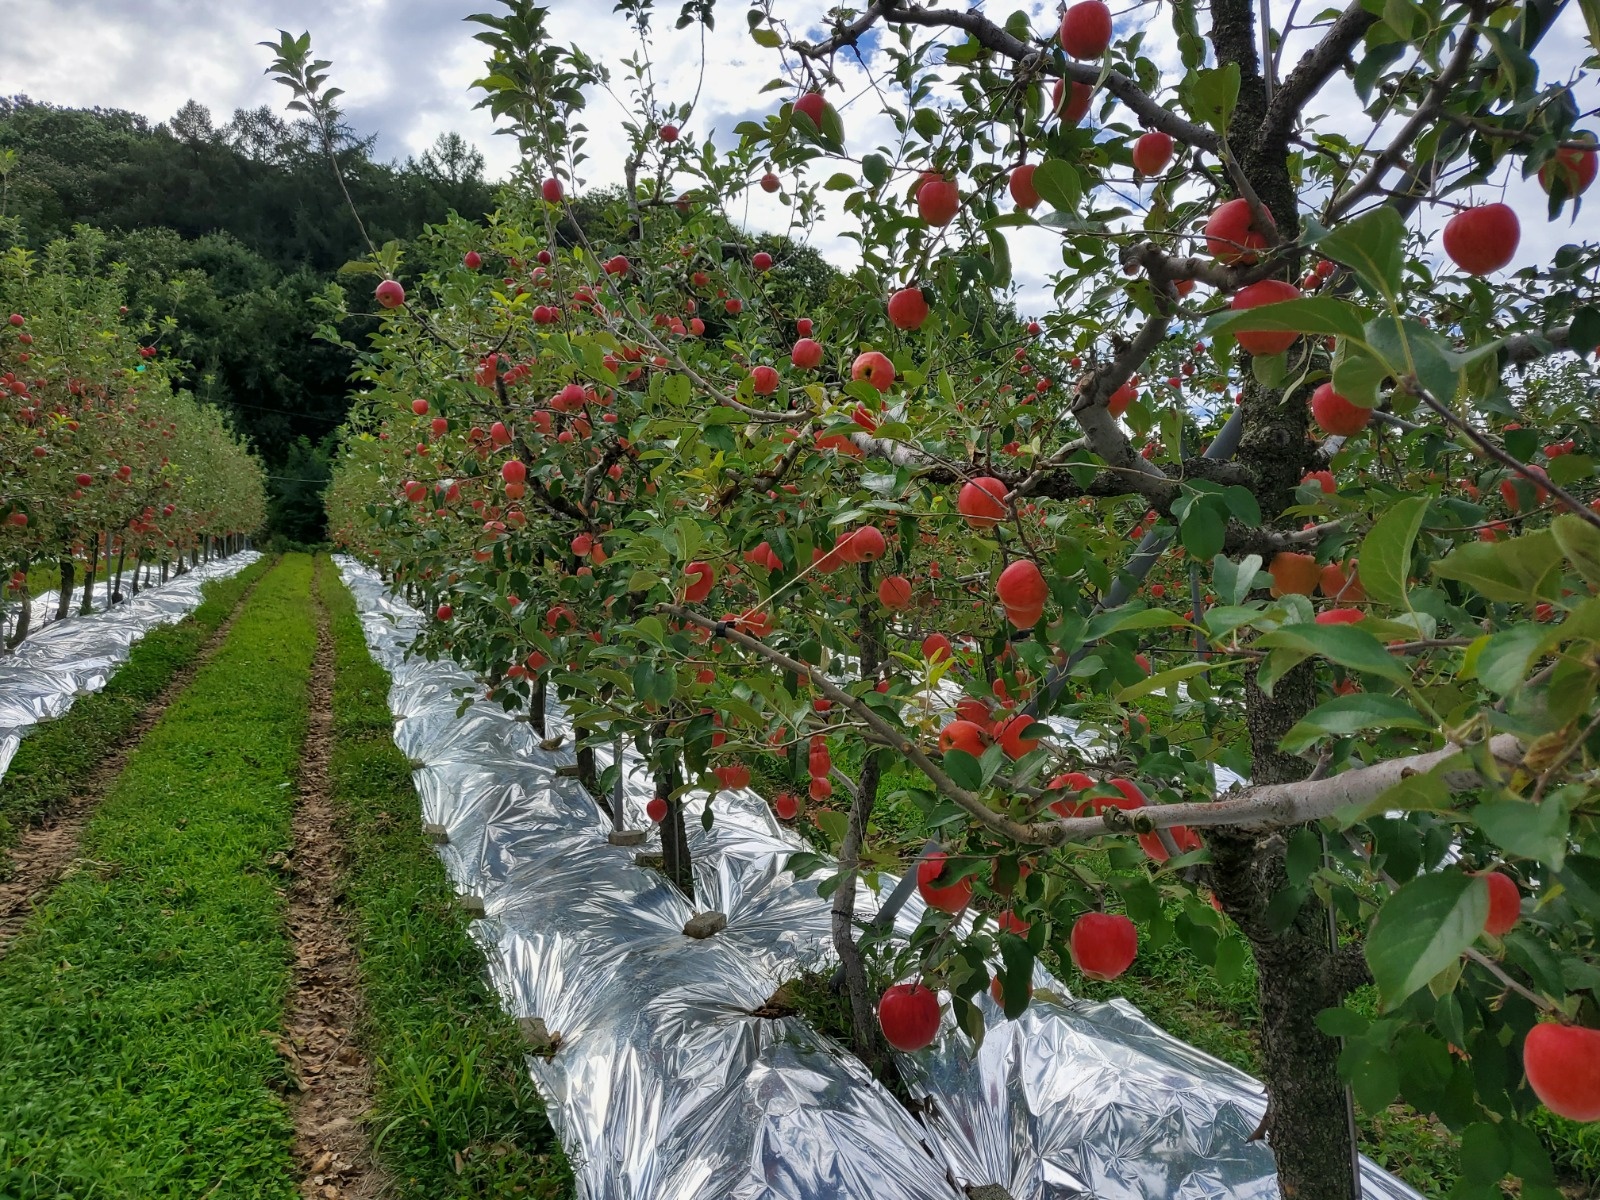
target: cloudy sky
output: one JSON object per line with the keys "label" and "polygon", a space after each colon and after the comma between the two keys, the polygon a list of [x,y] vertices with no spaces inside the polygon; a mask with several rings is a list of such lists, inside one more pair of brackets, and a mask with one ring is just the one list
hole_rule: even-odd
{"label": "cloudy sky", "polygon": [[[311,32],[316,53],[332,61],[333,82],[344,88],[347,117],[359,131],[378,135],[378,155],[394,159],[421,152],[443,131],[458,131],[484,151],[492,177],[507,173],[514,153],[507,137],[496,137],[469,86],[482,67],[482,48],[463,19],[469,12],[498,9],[493,0],[255,0],[247,5],[218,0],[5,0],[5,35],[0,40],[0,91],[65,105],[119,107],[165,121],[190,97],[209,107],[219,125],[237,108],[269,104],[281,112],[288,93],[262,74],[269,54],[256,45],[282,29]],[[758,47],[748,36],[743,2],[721,0],[717,30],[706,38],[706,72],[699,110],[688,128],[726,144],[737,121],[775,107],[782,93],[759,95],[761,87],[783,71],[776,52]],[[551,0],[554,35],[613,62],[634,47],[626,24],[610,12],[613,0]],[[678,0],[658,0],[656,71],[662,98],[683,99],[695,91],[702,58],[699,30],[672,31]],[[836,66],[847,87],[834,101],[843,109],[850,146],[858,154],[890,133],[864,72],[843,55]],[[1513,180],[1506,197],[1523,215],[1524,237],[1517,264],[1547,259],[1555,247],[1574,236],[1565,223],[1548,225],[1536,183]],[[1013,237],[1013,256],[1027,309],[1044,305],[1044,268],[1059,260],[1049,234],[1021,231]],[[593,183],[618,182],[618,110],[611,98],[597,93],[589,110]],[[1576,3],[1540,52],[1545,78],[1573,78],[1588,47]],[[1152,5],[1119,11],[1119,30],[1151,19],[1148,50],[1165,69],[1178,63],[1165,15]],[[815,21],[829,6],[827,0],[780,0],[776,7],[797,35],[819,36]],[[1361,128],[1354,102],[1342,86],[1331,86],[1312,107],[1344,130]],[[980,5],[999,21],[1019,7],[1033,12],[1036,31],[1052,28],[1055,0],[990,0]],[[784,228],[788,215],[778,202],[757,192],[737,218],[758,229]],[[828,257],[846,262],[851,246],[833,230],[812,237]],[[1579,88],[1585,108],[1600,105],[1600,92],[1591,79]],[[1292,39],[1285,55],[1285,71],[1303,47]]]}

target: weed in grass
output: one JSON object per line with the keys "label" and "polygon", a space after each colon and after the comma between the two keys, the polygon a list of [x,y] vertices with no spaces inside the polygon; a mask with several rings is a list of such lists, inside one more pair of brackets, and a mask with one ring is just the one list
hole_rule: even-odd
{"label": "weed in grass", "polygon": [[0,1188],[7,1198],[225,1196],[257,1200],[289,1200],[297,1195],[289,1165],[290,1122],[280,1095],[293,1081],[275,1043],[289,977],[280,882],[263,865],[289,848],[293,782],[306,719],[306,688],[314,642],[308,558],[289,557],[265,576],[221,647],[143,740],[84,832],[82,854],[94,866],[68,876],[0,961]]}
{"label": "weed in grass", "polygon": [[330,775],[334,800],[350,850],[349,901],[355,909],[355,939],[367,1012],[362,1033],[376,1073],[375,1143],[400,1197],[435,1200],[446,1197],[526,1196],[534,1200],[556,1200],[574,1195],[571,1175],[527,1070],[519,1033],[486,984],[483,956],[467,934],[468,920],[455,905],[445,870],[421,836],[421,815],[408,761],[391,740],[392,719],[387,703],[389,676],[369,655],[350,594],[330,571],[321,578],[335,652],[334,741]]}

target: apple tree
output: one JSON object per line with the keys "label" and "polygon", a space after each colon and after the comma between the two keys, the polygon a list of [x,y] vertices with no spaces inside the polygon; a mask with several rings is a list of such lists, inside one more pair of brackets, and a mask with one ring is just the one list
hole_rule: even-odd
{"label": "apple tree", "polygon": [[[1303,17],[1232,0],[1123,15],[1081,0],[1048,22],[882,0],[855,9],[763,2],[747,12],[751,38],[774,55],[771,113],[721,148],[696,135],[694,103],[658,94],[646,50],[613,65],[551,40],[541,7],[512,0],[476,34],[490,49],[482,100],[522,149],[524,166],[486,227],[453,221],[366,260],[385,321],[361,356],[361,388],[329,499],[331,529],[435,615],[418,648],[471,666],[493,700],[540,718],[553,687],[590,746],[628,739],[654,764],[667,873],[691,892],[682,797],[761,781],[779,816],[812,826],[838,855],[827,883],[859,1053],[884,1066],[881,1038],[909,1053],[933,1039],[943,990],[960,1029],[983,1036],[987,989],[1010,1017],[1026,1009],[1036,957],[1115,979],[1148,944],[1176,938],[1223,974],[1256,962],[1268,1138],[1285,1196],[1345,1198],[1355,1191],[1349,1093],[1369,1112],[1402,1098],[1461,1136],[1463,1195],[1494,1195],[1507,1174],[1531,1197],[1557,1194],[1531,1113],[1600,1120],[1600,836],[1597,814],[1600,540],[1593,413],[1597,246],[1574,233],[1548,260],[1511,270],[1522,231],[1515,210],[1489,193],[1539,198],[1550,221],[1576,216],[1597,164],[1577,88],[1540,77],[1564,4],[1358,4]],[[855,246],[849,271],[785,288],[787,242],[760,249],[727,215],[754,188],[787,204],[795,236],[828,220]],[[591,148],[583,111],[598,88],[625,104],[623,189],[602,220],[571,220]],[[909,946],[855,912],[857,875],[886,869],[914,880],[928,911]],[[306,111],[333,119],[324,63],[286,33],[273,68]],[[1016,310],[1017,248],[1049,247],[1050,310],[1031,321]],[[918,808],[929,839],[906,843],[873,825],[880,804]],[[652,4],[620,4],[648,46]],[[680,23],[711,22],[710,5],[688,4]],[[334,289],[327,337],[348,302]],[[872,85],[847,109],[843,84]]]}

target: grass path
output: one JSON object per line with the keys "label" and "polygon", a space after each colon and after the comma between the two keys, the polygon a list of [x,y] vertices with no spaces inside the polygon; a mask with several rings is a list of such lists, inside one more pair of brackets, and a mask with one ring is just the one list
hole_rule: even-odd
{"label": "grass path", "polygon": [[0,964],[0,1195],[8,1197],[291,1197],[298,1193],[290,1178],[288,1112],[278,1092],[290,1079],[275,1044],[289,978],[280,878],[272,866],[289,848],[295,774],[306,721],[306,691],[315,641],[309,557],[293,554],[265,575],[222,646],[149,732],[82,834],[83,867],[67,877],[26,926]]}
{"label": "grass path", "polygon": [[411,1200],[442,1200],[447,1197],[526,1197],[530,1200],[564,1200],[574,1194],[571,1175],[525,1067],[518,1030],[484,982],[483,956],[467,934],[469,920],[458,907],[442,866],[421,836],[420,804],[410,778],[411,764],[391,740],[392,718],[387,702],[390,678],[368,653],[351,595],[330,568],[321,574],[321,593],[329,613],[335,667],[330,782],[335,815],[348,854],[347,897],[354,910],[354,931],[365,1010],[360,1037],[374,1070],[376,1151],[396,1196]]}

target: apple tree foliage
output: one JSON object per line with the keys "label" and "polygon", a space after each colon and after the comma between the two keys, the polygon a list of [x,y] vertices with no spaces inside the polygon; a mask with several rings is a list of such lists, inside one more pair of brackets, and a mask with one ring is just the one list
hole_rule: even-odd
{"label": "apple tree foliage", "polygon": [[130,319],[124,306],[126,267],[106,260],[104,235],[84,227],[36,252],[17,247],[0,256],[0,568],[8,574],[7,591],[24,590],[30,565],[86,559],[90,576],[100,553],[126,565],[174,563],[209,542],[258,529],[264,517],[265,476],[258,460],[228,427],[219,411],[176,389],[160,346],[173,330],[151,328]]}
{"label": "apple tree foliage", "polygon": [[[1370,3],[1277,17],[1267,56],[1249,0],[1177,3],[1123,15],[1109,44],[1069,58],[1053,21],[884,0],[852,9],[765,0],[747,12],[750,37],[773,58],[769,113],[714,145],[698,136],[690,100],[658,93],[645,50],[610,65],[551,39],[541,7],[516,0],[475,20],[490,55],[481,100],[522,150],[523,166],[493,220],[437,225],[406,262],[392,244],[359,267],[407,288],[361,355],[360,394],[328,501],[333,534],[436,615],[417,648],[479,672],[487,700],[541,716],[554,691],[593,744],[632,740],[656,768],[669,873],[689,889],[681,795],[742,783],[741,762],[775,770],[841,862],[829,881],[860,1053],[878,1058],[869,982],[916,976],[945,990],[957,1025],[982,1037],[981,991],[1021,1013],[1037,956],[1072,961],[1072,929],[1086,912],[1127,914],[1145,948],[1176,938],[1224,977],[1257,964],[1268,1137],[1286,1195],[1351,1195],[1347,1088],[1369,1113],[1402,1099],[1460,1135],[1463,1196],[1491,1196],[1509,1174],[1527,1197],[1556,1195],[1521,1049],[1538,1022],[1600,1031],[1600,705],[1600,529],[1595,472],[1596,245],[1579,222],[1554,258],[1517,269],[1490,194],[1546,195],[1552,222],[1576,216],[1593,160],[1575,89],[1540,73],[1546,38],[1564,3]],[[852,264],[803,312],[783,273],[726,232],[747,191],[760,188],[787,204],[796,236],[826,221],[854,245]],[[930,886],[971,889],[957,916],[931,908],[909,946],[886,938],[854,913],[856,873],[906,872],[927,848],[946,855]],[[591,165],[585,101],[603,86],[626,105],[624,188],[603,241],[562,219]],[[1013,230],[1051,239],[1054,307],[1031,326],[1014,309]],[[310,108],[328,68],[286,34],[275,70]],[[870,822],[877,804],[919,806],[932,845],[900,842]],[[871,91],[849,107],[834,69],[870,37]],[[996,592],[1002,570],[1023,561],[1039,568],[1038,605]],[[1172,138],[1171,160],[1138,177],[1132,147],[1151,131]],[[980,478],[999,481],[992,515],[960,498]],[[1177,68],[1163,69],[1150,46],[1157,28],[1175,43]],[[940,742],[955,707],[979,740]],[[620,4],[649,44],[652,4]],[[1349,103],[1338,122],[1315,115],[1335,92]],[[710,5],[690,4],[679,24],[713,20]],[[348,304],[333,291],[327,337]]]}

